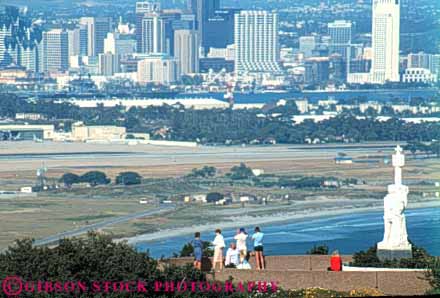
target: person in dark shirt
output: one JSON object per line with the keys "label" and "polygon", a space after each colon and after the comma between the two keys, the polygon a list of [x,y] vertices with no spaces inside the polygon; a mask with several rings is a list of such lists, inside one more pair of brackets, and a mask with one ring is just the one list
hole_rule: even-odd
{"label": "person in dark shirt", "polygon": [[200,232],[197,232],[196,231],[194,241],[193,239],[192,244],[194,251],[194,268],[200,270],[201,270],[202,266],[203,247],[203,243],[201,239],[200,238]]}

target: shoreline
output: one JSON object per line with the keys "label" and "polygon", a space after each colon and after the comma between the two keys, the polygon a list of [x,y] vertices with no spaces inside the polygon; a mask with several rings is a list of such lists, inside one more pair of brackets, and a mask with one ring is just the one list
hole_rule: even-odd
{"label": "shoreline", "polygon": [[[205,232],[215,230],[216,228],[227,229],[236,228],[240,226],[259,225],[266,224],[283,223],[291,221],[299,221],[307,219],[325,218],[344,215],[352,213],[361,213],[378,212],[384,209],[382,206],[375,206],[373,207],[365,207],[355,208],[357,207],[338,209],[312,210],[308,210],[301,212],[280,212],[267,215],[254,217],[252,216],[244,216],[232,222],[227,222],[223,221],[218,223],[210,223],[199,225],[195,225],[174,229],[165,229],[160,231],[129,237],[114,239],[115,242],[125,241],[130,245],[135,245],[142,242],[152,242],[168,238],[171,238],[186,235],[191,235],[194,231]],[[412,204],[406,209],[408,210],[435,207],[440,207],[440,200],[434,201],[418,202]]]}

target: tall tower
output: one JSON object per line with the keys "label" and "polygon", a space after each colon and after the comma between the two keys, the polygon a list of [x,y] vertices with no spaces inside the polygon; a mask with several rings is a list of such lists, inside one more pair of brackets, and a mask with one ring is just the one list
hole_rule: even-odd
{"label": "tall tower", "polygon": [[371,74],[371,83],[383,84],[387,82],[400,82],[399,67],[400,28],[400,0],[373,0],[372,34],[372,40],[373,54]]}
{"label": "tall tower", "polygon": [[87,32],[87,56],[97,56],[104,51],[104,40],[106,37],[108,32],[112,32],[112,19],[109,17],[81,17],[79,24],[85,28]]}
{"label": "tall tower", "polygon": [[165,52],[165,22],[161,15],[156,12],[146,14],[143,18],[142,23],[142,34],[143,32],[141,47],[141,53],[161,53]]}
{"label": "tall tower", "polygon": [[331,38],[330,45],[330,54],[336,53],[340,55],[345,61],[349,58],[347,55],[349,51],[348,50],[350,46],[352,39],[352,24],[350,21],[340,20],[336,21],[328,24],[328,34]]}
{"label": "tall tower", "polygon": [[144,2],[137,2],[136,5],[136,36],[137,48],[137,52],[142,53],[143,36],[144,36],[143,28],[142,24],[145,14],[155,12],[159,12],[161,8],[160,3],[158,2],[142,1]]}
{"label": "tall tower", "polygon": [[43,33],[43,38],[40,44],[41,53],[40,58],[40,71],[45,72],[53,72],[64,71],[68,69],[69,63],[69,57],[68,59],[69,52],[68,45],[69,47],[68,37],[68,33],[60,29],[53,29]]}
{"label": "tall tower", "polygon": [[237,73],[249,72],[252,73],[261,73],[280,72],[279,63],[278,18],[277,14],[265,11],[242,11],[235,15],[234,38],[236,48],[235,71]]}
{"label": "tall tower", "polygon": [[174,53],[177,60],[178,58],[179,69],[181,74],[186,74],[195,73],[199,72],[199,66],[198,43],[198,34],[193,30],[184,29],[180,29],[175,31],[174,36]]}
{"label": "tall tower", "polygon": [[214,16],[216,10],[220,10],[220,0],[188,0],[188,6],[193,14],[196,16],[197,29],[200,37],[200,43],[202,47],[205,47],[205,41],[209,37],[206,28],[209,24],[209,19]]}

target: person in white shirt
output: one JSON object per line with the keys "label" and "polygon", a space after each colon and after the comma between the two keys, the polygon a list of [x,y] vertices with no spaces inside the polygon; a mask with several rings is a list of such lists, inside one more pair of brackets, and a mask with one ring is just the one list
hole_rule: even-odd
{"label": "person in white shirt", "polygon": [[224,238],[221,233],[221,229],[218,229],[214,232],[216,232],[216,236],[213,242],[212,243],[214,246],[213,268],[215,270],[218,264],[219,266],[219,270],[223,270],[223,253],[225,246]]}
{"label": "person in white shirt", "polygon": [[225,265],[228,266],[232,265],[236,267],[238,266],[240,262],[239,259],[239,252],[237,248],[235,243],[231,243],[229,248],[228,249],[226,254]]}
{"label": "person in white shirt", "polygon": [[239,252],[240,256],[240,263],[243,263],[247,255],[247,248],[246,241],[248,237],[248,236],[244,228],[240,228],[238,231],[237,235],[233,238],[237,241],[237,248]]}

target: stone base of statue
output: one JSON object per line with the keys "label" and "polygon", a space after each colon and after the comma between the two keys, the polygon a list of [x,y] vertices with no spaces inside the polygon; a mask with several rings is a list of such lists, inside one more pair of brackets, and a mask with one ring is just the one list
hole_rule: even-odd
{"label": "stone base of statue", "polygon": [[393,260],[408,259],[413,257],[412,254],[412,248],[410,244],[409,247],[405,248],[393,249],[379,248],[379,244],[378,246],[376,254],[380,261]]}

